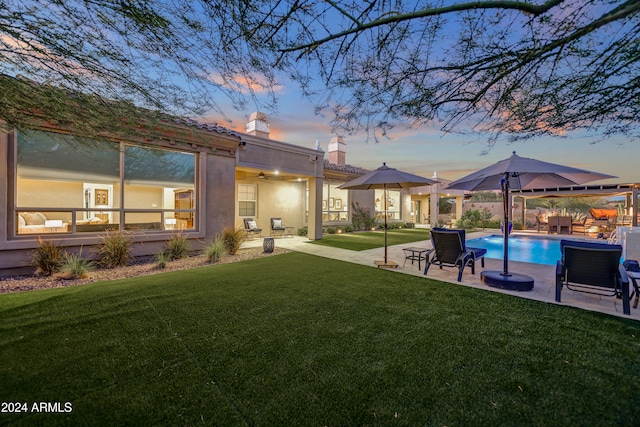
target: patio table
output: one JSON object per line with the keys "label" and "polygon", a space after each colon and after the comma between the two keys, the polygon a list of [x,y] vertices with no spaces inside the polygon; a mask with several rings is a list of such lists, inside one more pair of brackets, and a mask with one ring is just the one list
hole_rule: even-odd
{"label": "patio table", "polygon": [[411,264],[413,265],[415,260],[419,261],[418,262],[418,268],[421,269],[421,261],[424,260],[428,263],[428,257],[433,251],[433,249],[424,248],[416,247],[410,247],[406,248],[402,248],[405,253],[405,260],[403,264],[403,268],[405,265],[407,260],[411,260]]}
{"label": "patio table", "polygon": [[640,279],[640,272],[637,272],[627,271],[627,274],[629,278],[630,278],[633,285],[634,290],[632,295],[635,294],[635,296],[633,304],[633,308],[637,308],[638,304],[640,291],[639,286],[636,279]]}

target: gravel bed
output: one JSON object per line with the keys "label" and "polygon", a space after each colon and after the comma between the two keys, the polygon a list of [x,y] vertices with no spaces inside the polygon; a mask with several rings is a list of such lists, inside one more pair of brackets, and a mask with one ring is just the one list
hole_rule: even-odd
{"label": "gravel bed", "polygon": [[[164,269],[158,269],[155,262],[138,263],[129,266],[110,269],[99,268],[89,273],[88,277],[81,279],[68,279],[52,276],[41,276],[29,275],[0,277],[0,293],[6,293],[81,285],[100,281],[111,280],[155,274],[172,271],[188,269],[211,265],[203,254],[169,262]],[[235,256],[226,255],[215,264],[225,264],[270,256],[291,251],[275,247],[273,253],[264,253],[262,247],[240,249]]]}

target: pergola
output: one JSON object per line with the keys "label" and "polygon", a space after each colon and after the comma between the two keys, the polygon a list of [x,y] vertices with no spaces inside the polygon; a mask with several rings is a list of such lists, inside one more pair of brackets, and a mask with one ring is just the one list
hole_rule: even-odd
{"label": "pergola", "polygon": [[[640,182],[633,184],[611,184],[585,185],[523,190],[511,190],[512,197],[522,197],[524,201],[528,198],[569,197],[611,196],[625,196],[625,207],[627,214],[632,216],[632,224],[634,227],[638,225],[638,190],[640,187]],[[525,217],[525,208],[522,211],[522,218],[523,224]]]}

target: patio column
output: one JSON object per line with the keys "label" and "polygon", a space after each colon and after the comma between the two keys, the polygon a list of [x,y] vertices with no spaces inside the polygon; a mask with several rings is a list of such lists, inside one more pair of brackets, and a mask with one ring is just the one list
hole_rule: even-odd
{"label": "patio column", "polygon": [[311,240],[318,240],[322,238],[322,206],[323,184],[322,178],[309,177],[308,187],[309,193],[308,230],[308,238]]}
{"label": "patio column", "polygon": [[456,220],[460,220],[462,216],[463,212],[463,205],[464,197],[462,196],[457,196],[455,197],[456,215]]}
{"label": "patio column", "polygon": [[434,187],[438,187],[435,191],[431,193],[429,206],[430,208],[430,227],[432,228],[436,226],[439,219],[439,184],[435,184]]}
{"label": "patio column", "polygon": [[638,225],[638,187],[634,185],[632,188],[631,211],[632,209],[631,215],[632,213],[632,226],[637,227]]}

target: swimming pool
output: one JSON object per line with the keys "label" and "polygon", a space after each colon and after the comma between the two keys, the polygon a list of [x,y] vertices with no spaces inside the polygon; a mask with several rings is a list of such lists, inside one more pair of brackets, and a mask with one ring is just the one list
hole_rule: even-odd
{"label": "swimming pool", "polygon": [[[541,237],[525,236],[517,236],[509,236],[509,260],[531,263],[553,265],[561,258],[560,244],[560,239],[550,239]],[[467,240],[467,246],[474,247],[483,248],[487,250],[486,258],[499,259],[503,259],[504,249],[504,238],[500,235],[491,235],[485,237]]]}

